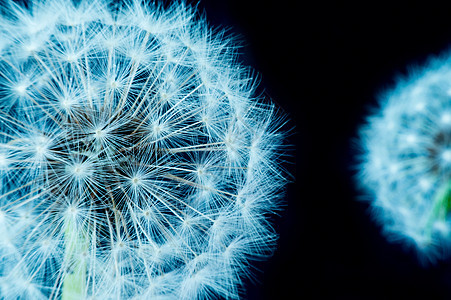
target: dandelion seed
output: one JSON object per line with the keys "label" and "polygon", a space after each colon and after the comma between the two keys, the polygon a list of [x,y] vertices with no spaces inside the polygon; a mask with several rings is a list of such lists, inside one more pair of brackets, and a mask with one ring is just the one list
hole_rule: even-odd
{"label": "dandelion seed", "polygon": [[250,275],[251,260],[259,260],[271,254],[277,236],[266,218],[277,208],[286,174],[280,165],[285,133],[280,130],[285,121],[274,106],[256,95],[257,83],[251,70],[238,64],[233,39],[218,29],[210,29],[204,18],[198,16],[192,7],[179,1],[165,9],[157,4],[147,4],[131,0],[122,5],[97,1],[46,0],[28,2],[26,7],[9,0],[3,4],[0,31],[2,38],[0,58],[0,296],[5,299],[175,299],[238,298],[243,290],[243,278]]}

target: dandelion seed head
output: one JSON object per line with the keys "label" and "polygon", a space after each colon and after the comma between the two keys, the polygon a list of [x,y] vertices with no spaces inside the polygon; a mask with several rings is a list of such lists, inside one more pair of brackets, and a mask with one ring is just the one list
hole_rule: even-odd
{"label": "dandelion seed head", "polygon": [[136,299],[158,298],[179,299],[239,298],[244,289],[244,278],[250,276],[252,260],[261,260],[271,255],[276,235],[267,218],[276,208],[282,194],[286,173],[282,167],[285,118],[270,101],[259,96],[255,74],[238,62],[237,46],[224,30],[210,27],[204,17],[182,1],[164,7],[156,3],[133,0],[120,4],[98,1],[45,0],[28,2],[26,6],[10,1],[4,2],[0,24],[0,229],[3,237],[0,243],[0,296],[6,299]]}
{"label": "dandelion seed head", "polygon": [[440,58],[431,62],[419,72],[399,81],[396,87],[385,93],[380,102],[381,106],[378,112],[368,118],[368,123],[360,131],[363,153],[361,157],[361,170],[359,174],[361,185],[371,197],[372,201],[385,232],[390,239],[401,240],[407,244],[415,245],[420,256],[432,260],[447,256],[447,250],[451,242],[449,231],[451,212],[451,131],[449,126],[451,121],[449,94],[451,89],[448,79],[451,73],[449,59]]}

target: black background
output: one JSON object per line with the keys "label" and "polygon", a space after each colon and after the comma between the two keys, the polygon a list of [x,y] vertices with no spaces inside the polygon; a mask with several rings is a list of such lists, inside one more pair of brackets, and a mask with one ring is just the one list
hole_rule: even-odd
{"label": "black background", "polygon": [[363,1],[358,2],[326,1],[271,1],[241,0],[211,1],[199,1],[199,10],[204,11],[211,25],[231,27],[231,32],[240,34],[244,44],[242,60],[260,74],[265,91],[289,114],[294,133],[288,141],[293,147],[288,168],[296,180],[287,187],[286,206],[280,217],[275,218],[275,226],[280,234],[277,251],[270,260],[256,266],[261,270],[256,273],[257,282],[246,284],[245,299],[451,299],[451,263],[447,260],[431,266],[420,266],[414,251],[387,242],[380,232],[380,225],[372,221],[368,203],[358,201],[361,193],[355,189],[354,172],[357,131],[371,108],[377,104],[377,95],[395,84],[396,77],[408,74],[412,66],[422,66],[431,55],[438,55],[451,48],[451,9],[443,3],[431,1]]}

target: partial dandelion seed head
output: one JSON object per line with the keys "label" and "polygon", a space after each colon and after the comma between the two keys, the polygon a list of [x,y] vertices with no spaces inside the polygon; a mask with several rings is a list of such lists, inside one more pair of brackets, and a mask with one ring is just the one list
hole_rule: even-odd
{"label": "partial dandelion seed head", "polygon": [[361,160],[360,183],[367,193],[371,195],[373,205],[378,208],[378,216],[384,227],[385,233],[399,237],[407,244],[415,245],[421,256],[433,260],[447,255],[447,249],[451,244],[449,232],[451,221],[451,143],[451,107],[450,96],[451,86],[448,79],[451,74],[451,61],[445,57],[433,60],[416,74],[398,81],[397,86],[386,92],[381,101],[379,111],[368,119],[368,123],[360,131],[363,154]]}
{"label": "partial dandelion seed head", "polygon": [[65,299],[69,296],[79,299],[140,299],[144,298],[199,299],[218,297],[237,299],[243,291],[243,278],[250,275],[251,260],[261,260],[271,254],[277,236],[265,216],[272,213],[280,199],[286,173],[282,167],[284,127],[285,118],[270,101],[259,97],[255,75],[249,68],[240,65],[234,40],[222,30],[209,27],[205,19],[186,3],[179,1],[167,6],[136,0],[130,0],[122,4],[98,1],[45,0],[28,2],[26,6],[10,1],[4,3],[0,34],[5,37],[0,48],[0,231],[4,237],[0,243],[0,297],[7,299]]}

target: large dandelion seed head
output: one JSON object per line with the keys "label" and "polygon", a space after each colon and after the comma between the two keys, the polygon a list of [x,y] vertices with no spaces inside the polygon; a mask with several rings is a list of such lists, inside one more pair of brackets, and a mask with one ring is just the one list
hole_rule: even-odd
{"label": "large dandelion seed head", "polygon": [[276,236],[266,217],[277,208],[285,175],[279,164],[284,134],[279,131],[283,121],[272,104],[265,102],[256,95],[256,83],[252,71],[237,62],[237,48],[224,31],[210,29],[191,7],[179,2],[165,9],[158,5],[129,1],[122,5],[104,5],[99,1],[47,0],[22,6],[9,1],[3,8],[0,23],[0,285],[0,295],[6,299],[157,299],[238,298],[242,289],[243,279],[250,274],[249,263],[270,255]]}
{"label": "large dandelion seed head", "polygon": [[449,255],[449,248],[451,241],[451,68],[449,59],[436,59],[423,68],[417,70],[407,78],[398,81],[396,88],[386,93],[382,99],[380,111],[368,119],[368,123],[361,131],[361,140],[364,151],[362,158],[360,177],[363,186],[372,196],[372,202],[377,217],[381,220],[383,228],[390,238],[401,239],[406,243],[415,245],[419,252],[430,259]]}

